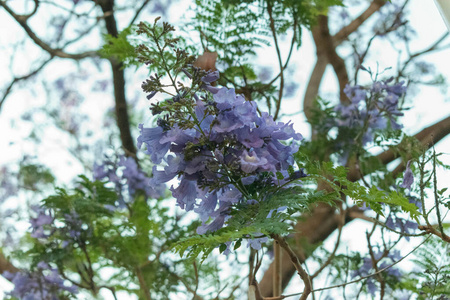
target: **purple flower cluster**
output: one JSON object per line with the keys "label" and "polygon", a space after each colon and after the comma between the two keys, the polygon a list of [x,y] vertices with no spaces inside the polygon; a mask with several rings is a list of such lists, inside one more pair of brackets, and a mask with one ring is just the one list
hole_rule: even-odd
{"label": "purple flower cluster", "polygon": [[[55,218],[51,215],[49,211],[38,209],[38,214],[36,218],[31,218],[30,221],[32,232],[30,236],[37,239],[41,242],[44,243],[58,231],[59,237],[62,241],[60,245],[63,249],[64,248],[71,244],[77,243],[82,233],[82,225],[83,223],[78,214],[74,210],[69,214],[64,214],[64,219],[59,221],[63,221],[65,225],[64,227],[58,226],[55,223]],[[86,230],[85,234],[89,234]]]}
{"label": "purple flower cluster", "polygon": [[37,266],[37,270],[34,272],[30,272],[20,271],[16,273],[4,272],[3,276],[9,280],[14,284],[14,289],[9,294],[9,295],[19,299],[28,300],[54,300],[59,299],[59,295],[64,292],[67,292],[73,294],[77,293],[77,287],[72,285],[66,285],[64,279],[59,274],[57,269],[50,267],[46,262],[40,262]]}
{"label": "purple flower cluster", "polygon": [[373,82],[372,86],[368,88],[357,85],[353,86],[347,85],[344,91],[347,96],[350,100],[350,104],[339,104],[335,109],[338,114],[338,118],[335,124],[339,127],[343,127],[352,128],[365,131],[362,137],[363,145],[373,141],[374,131],[384,129],[390,124],[391,128],[395,130],[403,128],[396,122],[396,118],[403,115],[399,108],[399,99],[406,93],[406,87],[403,82],[396,83],[392,83],[393,77],[385,81],[377,81]]}
{"label": "purple flower cluster", "polygon": [[155,198],[159,198],[164,195],[165,187],[163,184],[150,185],[150,178],[141,170],[139,168],[134,158],[121,156],[118,163],[116,164],[110,160],[106,160],[101,164],[94,164],[93,177],[96,180],[101,180],[106,179],[114,184],[118,193],[122,205],[124,204],[122,194],[125,187],[128,191],[128,193],[131,197],[135,196],[137,191],[144,191],[147,197]]}
{"label": "purple flower cluster", "polygon": [[[293,154],[298,150],[298,146],[294,144],[289,145],[281,141],[301,140],[302,136],[295,132],[291,123],[276,122],[266,112],[259,116],[254,102],[246,101],[242,95],[236,95],[234,89],[218,88],[209,85],[211,79],[204,77],[205,89],[213,93],[213,99],[195,97],[196,102],[185,106],[187,122],[176,122],[171,125],[163,119],[159,119],[157,127],[147,128],[141,124],[139,127],[138,148],[145,144],[153,164],[165,163],[164,170],[159,170],[155,165],[150,185],[156,185],[167,182],[177,176],[180,181],[177,187],[172,186],[171,190],[179,206],[187,211],[193,210],[199,214],[203,224],[196,230],[200,234],[216,231],[224,226],[225,221],[229,218],[232,207],[237,204],[244,205],[256,199],[262,200],[265,196],[248,192],[248,187],[261,181],[263,177],[273,185],[277,184],[273,178],[277,172],[285,172],[294,163]],[[207,225],[210,218],[214,220]]]}
{"label": "purple flower cluster", "polygon": [[[378,251],[373,253],[373,257],[377,263],[378,270],[384,269],[392,264],[402,258],[400,251],[397,250],[389,252],[387,255],[382,251]],[[374,272],[373,267],[373,262],[371,257],[364,257],[362,266],[357,270],[353,271],[352,277],[362,276],[360,277],[366,276]],[[369,293],[374,297],[377,290],[376,281],[373,276],[367,279],[366,281]],[[393,266],[385,270],[385,272],[387,275],[395,277],[399,279],[402,275],[401,271]]]}
{"label": "purple flower cluster", "polygon": [[[386,220],[386,226],[394,230],[398,230],[403,233],[407,234],[411,234],[412,233],[416,230],[418,229],[418,224],[414,222],[407,220],[404,219],[391,214]],[[409,241],[410,237],[406,235],[405,238],[408,242]]]}
{"label": "purple flower cluster", "polygon": [[31,218],[30,221],[31,226],[32,230],[31,237],[36,238],[48,238],[53,232],[47,229],[45,225],[50,225],[53,223],[54,219],[53,217],[41,210],[41,211],[38,212],[38,216],[35,218]]}

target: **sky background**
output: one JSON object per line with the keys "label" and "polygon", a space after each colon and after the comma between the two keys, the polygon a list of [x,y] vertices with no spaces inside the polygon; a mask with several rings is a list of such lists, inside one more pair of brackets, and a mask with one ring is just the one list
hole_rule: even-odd
{"label": "sky background", "polygon": [[[45,105],[46,100],[38,91],[28,90],[26,83],[21,90],[16,89],[4,106],[0,114],[0,166],[16,161],[24,152],[38,156],[41,161],[52,169],[61,183],[68,184],[75,175],[84,172],[83,168],[69,155],[64,150],[70,142],[56,131],[47,131],[45,147],[37,147],[31,142],[26,140],[32,125],[24,123],[20,125],[20,115],[31,106]],[[450,94],[448,90],[439,90],[433,87],[423,87],[415,91],[411,109],[402,120],[407,133],[412,134],[449,115],[450,110]],[[307,138],[310,129],[301,111],[301,102],[309,76],[314,65],[315,51],[310,34],[305,32],[300,50],[293,55],[293,68],[289,71],[299,86],[294,96],[284,101],[283,108],[284,113],[296,112],[295,115],[285,116],[284,120],[292,119],[297,130]],[[412,42],[412,50],[422,50],[440,37],[447,29],[432,0],[411,1],[409,21],[417,31],[417,39]],[[0,82],[9,82],[9,61],[2,59],[13,50],[4,46],[22,36],[24,31],[0,8],[0,69],[5,71],[0,72]],[[357,241],[364,240],[364,231],[360,229],[369,226],[362,221],[356,221],[343,231],[342,246],[353,250],[361,247]],[[450,81],[450,48],[426,56],[426,60],[433,63],[446,79]],[[86,103],[95,103],[95,107],[83,106],[84,112],[98,116],[99,121],[102,115],[111,105],[111,99],[98,99],[94,102],[87,98]],[[331,100],[336,97],[336,80],[331,69],[328,69],[322,83],[322,95],[329,96]],[[56,79],[70,69],[75,69],[72,62],[60,60],[58,65],[45,70],[45,76]],[[394,55],[384,55],[374,60],[369,58],[366,67],[376,68],[377,62],[381,67],[388,67],[396,63]],[[141,77],[137,79],[134,92],[129,86],[128,94],[137,101],[139,107],[146,108],[148,104],[140,90]],[[15,73],[27,72],[28,66],[27,61],[35,59],[39,52],[31,49],[26,57],[17,57],[25,63],[14,64]],[[262,64],[272,63],[276,67],[276,55],[273,49],[259,51],[257,60]],[[171,20],[180,20],[188,5],[188,1],[179,1],[170,12]],[[450,137],[448,137],[437,145],[437,151],[445,152],[444,159],[449,162]],[[12,286],[0,277],[0,300],[3,292]],[[388,45],[382,41],[374,45],[375,49],[385,50]],[[441,173],[441,184],[448,184],[448,174]],[[334,234],[325,242],[332,245],[336,238]],[[291,287],[291,292],[297,292],[295,279]],[[283,53],[287,53],[287,38],[284,42]],[[90,98],[98,98],[101,94],[90,93]],[[79,88],[88,93],[88,89],[81,84]],[[100,121],[92,126],[102,126]],[[100,41],[92,41],[94,47]],[[38,28],[41,24],[32,24]],[[90,70],[86,63],[86,71]]]}

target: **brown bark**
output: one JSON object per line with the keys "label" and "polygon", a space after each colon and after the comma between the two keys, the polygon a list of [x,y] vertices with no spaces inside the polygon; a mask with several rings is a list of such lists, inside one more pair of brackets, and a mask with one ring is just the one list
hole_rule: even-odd
{"label": "brown bark", "polygon": [[344,27],[338,32],[334,35],[334,39],[336,44],[336,46],[346,39],[347,39],[350,34],[358,30],[359,27],[376,12],[389,1],[383,0],[374,0],[365,11],[346,26]]}
{"label": "brown bark", "polygon": [[334,38],[330,35],[327,16],[322,15],[318,17],[318,21],[317,30],[313,31],[313,35],[314,39],[317,49],[322,49],[316,52],[323,52],[326,56],[328,61],[332,66],[337,77],[339,84],[340,96],[341,102],[348,101],[347,97],[343,91],[349,80],[347,70],[345,65],[345,61],[338,55],[336,51],[336,47],[334,44]]}
{"label": "brown bark", "polygon": [[11,273],[15,273],[19,271],[19,269],[15,267],[12,263],[7,260],[7,258],[2,254],[4,253],[0,253],[0,274],[2,274],[6,271]]}
{"label": "brown bark", "polygon": [[[136,156],[136,150],[133,138],[131,134],[129,116],[127,108],[127,103],[125,93],[125,80],[123,67],[122,63],[113,58],[110,58],[111,69],[112,68],[114,92],[115,106],[116,121],[119,129],[122,145],[126,155]],[[114,0],[102,0],[97,2],[101,8],[105,16],[105,24],[108,34],[114,37],[118,37],[118,32],[117,25],[113,11],[114,5]]]}

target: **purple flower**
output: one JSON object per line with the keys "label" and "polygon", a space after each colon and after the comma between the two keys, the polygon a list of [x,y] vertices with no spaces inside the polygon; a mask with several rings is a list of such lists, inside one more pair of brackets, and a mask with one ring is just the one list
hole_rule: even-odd
{"label": "purple flower", "polygon": [[[216,88],[212,98],[195,96],[190,103],[188,99],[185,105],[192,105],[182,118],[168,127],[145,128],[140,124],[141,134],[138,139],[140,147],[145,142],[152,162],[159,165],[164,159],[167,163],[163,170],[153,167],[153,177],[149,182],[156,184],[164,183],[178,176],[180,182],[177,187],[171,186],[172,195],[176,198],[178,206],[188,211],[193,209],[204,223],[198,229],[199,234],[214,231],[224,226],[233,205],[250,205],[241,185],[236,184],[250,185],[256,181],[264,180],[270,185],[278,184],[267,180],[268,176],[259,176],[258,173],[284,171],[293,163],[293,155],[298,149],[298,145],[292,142],[302,140],[301,134],[295,132],[291,123],[276,122],[266,112],[259,116],[254,102],[248,101],[241,95],[236,95],[234,89]],[[215,80],[218,74],[211,73],[203,78],[204,86]],[[173,114],[168,110],[169,118],[180,118],[179,114]],[[167,152],[172,153],[165,159]]]}
{"label": "purple flower", "polygon": [[353,104],[357,104],[362,101],[366,99],[367,93],[361,86],[351,86],[347,84],[345,88],[344,87],[344,92],[351,101]]}
{"label": "purple flower", "polygon": [[200,234],[204,234],[209,231],[212,232],[216,231],[224,226],[225,221],[230,217],[228,214],[228,210],[231,204],[232,203],[225,202],[221,202],[218,209],[215,211],[211,213],[211,215],[214,219],[210,224],[206,224],[204,223],[199,227],[197,229],[197,233]]}
{"label": "purple flower", "polygon": [[[102,162],[102,164],[94,164],[94,179],[99,180],[105,179],[115,184],[115,188],[119,196],[119,200],[120,206],[125,206],[123,194],[123,190],[126,188],[130,197],[134,197],[139,190],[145,192],[146,197],[159,198],[164,195],[165,187],[162,183],[172,179],[175,175],[165,181],[164,178],[159,178],[158,176],[160,171],[156,171],[156,178],[152,179],[148,177],[139,167],[134,159],[130,157],[120,156],[117,164],[108,159]],[[109,204],[109,209],[111,208]]]}
{"label": "purple flower", "polygon": [[219,133],[226,133],[231,132],[236,129],[240,128],[244,126],[244,122],[232,111],[231,110],[229,111],[225,111],[218,116],[216,120],[217,120],[217,124],[215,124],[212,129]]}
{"label": "purple flower", "polygon": [[205,83],[210,83],[218,80],[220,77],[219,71],[212,71],[214,72],[210,72],[205,76],[200,79]]}
{"label": "purple flower", "polygon": [[197,188],[195,182],[186,179],[184,175],[181,179],[180,183],[177,188],[173,188],[173,185],[170,189],[172,192],[173,197],[177,198],[177,204],[183,209],[189,211],[193,209],[196,202],[197,194]]}
{"label": "purple flower", "polygon": [[47,238],[52,234],[50,230],[45,230],[44,226],[53,224],[54,218],[47,214],[42,210],[39,210],[38,216],[35,218],[31,218],[30,221],[31,226],[32,230],[31,237],[36,238],[46,239]]}
{"label": "purple flower", "polygon": [[240,157],[241,168],[244,172],[248,173],[252,173],[253,172],[259,167],[265,166],[268,162],[266,158],[262,157],[258,157],[255,151],[253,151],[249,154],[245,149]]}
{"label": "purple flower", "polygon": [[276,210],[274,209],[270,210],[267,216],[267,218],[271,218],[274,212],[276,211],[276,213],[279,213],[287,209],[287,207],[286,206],[282,206],[276,209]]}
{"label": "purple flower", "polygon": [[410,167],[411,161],[410,159],[407,163],[406,168],[404,174],[403,181],[400,187],[410,190],[412,185],[414,181],[414,176],[412,171]]}
{"label": "purple flower", "polygon": [[168,151],[170,147],[170,142],[162,143],[160,142],[163,137],[163,128],[158,126],[154,128],[144,128],[143,124],[139,124],[140,134],[137,141],[137,147],[140,148],[144,142],[147,147],[147,154],[151,155],[151,158],[154,163],[160,163]]}
{"label": "purple flower", "polygon": [[[405,220],[394,215],[389,215],[387,219],[386,220],[386,226],[394,230],[399,230],[403,233],[410,234],[414,232],[414,231],[418,229],[418,224],[414,222],[407,220]],[[405,236],[405,240],[409,241],[409,236]]]}
{"label": "purple flower", "polygon": [[[263,237],[261,238],[251,238],[247,239],[248,245],[247,243],[247,247],[250,247],[254,249],[255,250],[259,250],[262,248],[262,244],[265,243],[267,243],[269,239],[267,238],[269,237]],[[256,234],[254,235],[260,235],[260,233]]]}
{"label": "purple flower", "polygon": [[[8,294],[16,298],[29,300],[52,299],[59,299],[59,295],[64,292],[74,294],[78,292],[77,286],[65,285],[64,281],[60,276],[57,270],[52,268],[44,262],[41,262],[37,264],[38,270],[35,272],[30,272],[20,271],[15,273],[5,272],[2,275],[14,284],[14,289]],[[50,271],[47,275],[42,274],[42,270],[48,270]]]}

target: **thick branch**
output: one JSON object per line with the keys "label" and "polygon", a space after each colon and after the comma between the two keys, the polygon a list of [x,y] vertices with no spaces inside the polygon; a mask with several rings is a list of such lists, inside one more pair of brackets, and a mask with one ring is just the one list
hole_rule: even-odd
{"label": "thick branch", "polygon": [[374,0],[365,11],[346,26],[344,27],[338,32],[334,36],[335,47],[336,46],[343,42],[352,33],[358,30],[359,27],[369,18],[383,6],[388,2],[384,0]]}
{"label": "thick branch", "polygon": [[316,46],[322,48],[327,57],[328,61],[332,66],[334,70],[338,80],[340,89],[340,96],[341,102],[348,101],[347,97],[343,91],[349,80],[347,70],[345,65],[345,61],[337,54],[336,49],[333,42],[333,38],[330,34],[328,24],[328,16],[321,15],[318,19],[319,33],[315,38]]}
{"label": "thick branch", "polygon": [[77,60],[83,59],[89,57],[93,57],[98,56],[97,51],[88,51],[80,53],[67,53],[61,49],[57,49],[53,48],[36,35],[35,33],[28,24],[27,21],[29,17],[16,14],[6,3],[5,1],[0,1],[0,6],[4,8],[17,22],[24,29],[27,34],[35,43],[37,45],[47,52],[52,56],[63,58],[67,58]]}
{"label": "thick branch", "polygon": [[[134,140],[131,134],[129,117],[127,107],[127,103],[125,93],[125,80],[123,67],[122,63],[113,58],[110,58],[111,67],[112,67],[115,102],[116,123],[119,129],[123,148],[127,156],[128,155],[135,156],[136,150],[134,143]],[[118,36],[117,24],[113,13],[114,4],[114,0],[103,0],[98,2],[103,12],[106,16],[104,20],[108,34],[114,37]]]}
{"label": "thick branch", "polygon": [[0,274],[2,274],[6,271],[12,273],[16,273],[20,270],[19,269],[15,267],[12,263],[8,261],[6,257],[0,251]]}
{"label": "thick branch", "polygon": [[311,121],[312,115],[312,110],[314,106],[314,102],[318,94],[319,89],[325,70],[327,66],[328,62],[325,55],[320,55],[322,56],[317,55],[317,60],[314,68],[309,80],[304,97],[303,104],[303,108],[305,116],[308,121]]}
{"label": "thick branch", "polygon": [[[434,144],[440,141],[445,137],[450,134],[450,116],[424,129],[415,135],[413,136],[422,143],[422,145],[428,148]],[[377,156],[381,163],[385,165],[393,161],[398,157],[393,150],[387,150]],[[350,168],[348,175],[348,180],[355,181],[360,179],[360,172],[355,168]]]}
{"label": "thick branch", "polygon": [[314,107],[315,100],[318,94],[320,85],[325,71],[328,64],[328,60],[323,48],[321,45],[320,32],[319,26],[316,26],[311,30],[316,47],[316,52],[317,60],[312,73],[309,80],[305,93],[303,101],[303,110],[307,120],[311,121],[312,114],[312,110]]}

